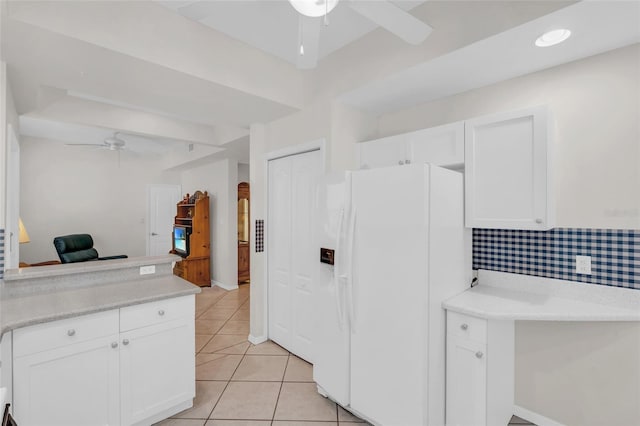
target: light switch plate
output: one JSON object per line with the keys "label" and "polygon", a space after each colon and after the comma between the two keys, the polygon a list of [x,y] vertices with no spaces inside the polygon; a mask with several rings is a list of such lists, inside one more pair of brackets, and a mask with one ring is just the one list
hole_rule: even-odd
{"label": "light switch plate", "polygon": [[141,266],[140,269],[140,275],[154,274],[155,272],[155,265],[149,265],[147,266]]}
{"label": "light switch plate", "polygon": [[591,273],[591,256],[586,256],[576,255],[576,273],[590,275]]}

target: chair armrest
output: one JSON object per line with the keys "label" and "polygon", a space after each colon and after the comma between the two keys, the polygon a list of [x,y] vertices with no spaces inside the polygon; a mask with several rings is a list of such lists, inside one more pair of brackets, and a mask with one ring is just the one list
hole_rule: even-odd
{"label": "chair armrest", "polygon": [[128,255],[115,255],[113,256],[100,257],[96,260],[108,260],[119,259],[128,258]]}

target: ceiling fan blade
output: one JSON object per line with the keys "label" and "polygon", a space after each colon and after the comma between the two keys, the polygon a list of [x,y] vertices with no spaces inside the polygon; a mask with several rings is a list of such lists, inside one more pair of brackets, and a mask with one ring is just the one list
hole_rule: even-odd
{"label": "ceiling fan blade", "polygon": [[184,6],[177,9],[178,13],[187,18],[198,21],[202,20],[213,14],[215,5],[213,1],[207,1],[201,0]]}
{"label": "ceiling fan blade", "polygon": [[323,18],[309,17],[299,14],[299,35],[301,44],[298,48],[297,69],[311,69],[316,67],[319,53],[319,43],[320,33],[322,26]]}
{"label": "ceiling fan blade", "polygon": [[80,143],[76,144],[70,143],[66,143],[63,145],[68,146],[80,146],[89,147],[104,148],[107,146],[104,144],[96,144]]}
{"label": "ceiling fan blade", "polygon": [[353,10],[365,17],[374,23],[384,28],[410,44],[417,45],[423,42],[433,30],[430,26],[416,18],[409,13],[396,6],[388,1],[378,0],[380,1],[349,1],[348,4]]}

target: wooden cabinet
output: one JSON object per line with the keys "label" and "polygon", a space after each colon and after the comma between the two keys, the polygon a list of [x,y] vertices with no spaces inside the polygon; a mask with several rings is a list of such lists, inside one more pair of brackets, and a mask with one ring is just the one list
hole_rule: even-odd
{"label": "wooden cabinet", "polygon": [[552,183],[551,128],[546,107],[538,107],[529,109],[474,118],[465,122],[465,185],[466,227],[482,228],[521,229],[543,230],[553,228],[555,221],[554,214],[555,210]]}
{"label": "wooden cabinet", "polygon": [[250,251],[248,242],[244,242],[238,241],[238,282],[240,283],[248,281],[250,278]]}
{"label": "wooden cabinet", "polygon": [[361,143],[357,145],[357,155],[359,168],[373,168],[414,163],[430,163],[436,165],[450,167],[461,167],[464,161],[464,122],[458,122],[449,124]]}
{"label": "wooden cabinet", "polygon": [[187,239],[188,255],[177,251],[174,242],[173,253],[179,254],[185,258],[181,261],[177,262],[174,268],[174,274],[201,287],[211,286],[210,259],[210,218],[209,213],[210,203],[208,193],[197,191],[193,196],[187,194],[183,200],[177,204],[177,212],[174,223],[174,227],[184,227],[187,231]]}
{"label": "wooden cabinet", "polygon": [[238,282],[239,284],[250,280],[250,256],[249,233],[250,197],[250,190],[249,183],[245,182],[238,183],[238,225],[238,252],[237,256],[238,266]]}
{"label": "wooden cabinet", "polygon": [[447,311],[446,364],[446,426],[466,426],[505,425],[509,423],[513,410],[514,362],[514,321],[493,321]]}
{"label": "wooden cabinet", "polygon": [[194,322],[195,296],[186,296],[27,327],[13,331],[13,414],[20,426],[39,425],[117,425],[150,424],[168,417],[191,406],[195,393]]}

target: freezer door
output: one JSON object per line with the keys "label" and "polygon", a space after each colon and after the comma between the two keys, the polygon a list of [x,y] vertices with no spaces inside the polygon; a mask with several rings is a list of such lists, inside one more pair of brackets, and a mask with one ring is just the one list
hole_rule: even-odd
{"label": "freezer door", "polygon": [[[345,268],[345,237],[347,232],[344,211],[347,197],[348,177],[341,173],[327,176],[320,182],[317,199],[314,239],[318,248],[318,279],[315,293],[314,314],[315,319],[313,379],[330,398],[343,405],[349,405],[349,384],[350,380],[349,369],[349,327],[348,329],[345,295],[345,280],[338,277]],[[335,249],[334,266],[320,262],[320,248]]]}
{"label": "freezer door", "polygon": [[353,320],[351,338],[351,407],[373,423],[388,426],[414,426],[427,424],[427,362],[428,284],[427,280],[428,260],[428,189],[429,165],[412,165],[359,171],[352,173],[352,202],[356,212],[354,233],[353,274]]}

